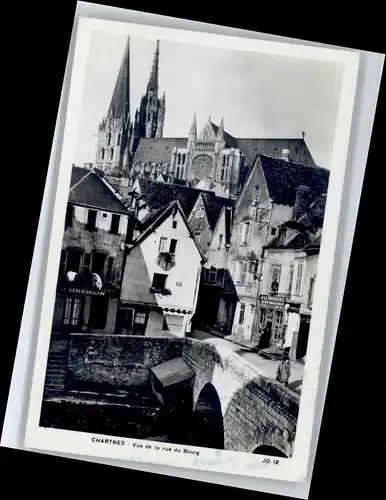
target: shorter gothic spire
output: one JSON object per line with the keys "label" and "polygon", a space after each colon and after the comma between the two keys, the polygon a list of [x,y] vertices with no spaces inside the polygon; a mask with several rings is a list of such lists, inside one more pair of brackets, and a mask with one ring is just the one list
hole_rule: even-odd
{"label": "shorter gothic spire", "polygon": [[197,135],[196,115],[196,113],[195,112],[194,114],[193,121],[190,130],[189,135],[192,136],[196,137]]}
{"label": "shorter gothic spire", "polygon": [[216,140],[221,142],[224,141],[224,129],[223,118],[222,116],[220,123],[217,134]]}

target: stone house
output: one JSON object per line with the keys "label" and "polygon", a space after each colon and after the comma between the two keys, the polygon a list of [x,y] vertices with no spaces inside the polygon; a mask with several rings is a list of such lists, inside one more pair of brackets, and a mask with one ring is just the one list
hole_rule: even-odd
{"label": "stone house", "polygon": [[263,155],[257,155],[256,159],[235,206],[227,267],[235,287],[237,298],[235,316],[231,333],[235,340],[258,344],[260,335],[258,299],[261,287],[263,256],[263,249],[277,236],[279,227],[286,222],[299,220],[307,211],[313,202],[328,191],[329,170],[317,167],[310,167],[295,163],[284,157],[280,159]]}
{"label": "stone house", "polygon": [[98,175],[95,171],[73,166],[65,221],[54,314],[53,319],[53,333],[65,334],[71,332],[113,333],[115,326],[115,321],[120,290],[120,284],[123,259],[123,247],[127,236],[129,213],[121,201],[121,197],[103,176]]}
{"label": "stone house", "polygon": [[153,336],[168,336],[172,335],[183,336],[190,331],[192,319],[196,309],[202,266],[205,261],[203,253],[193,235],[179,200],[175,200],[151,212],[141,222],[141,231],[137,233],[132,242],[126,246],[121,293],[116,325],[116,333],[123,334]]}
{"label": "stone house", "polygon": [[312,303],[317,271],[318,259],[322,234],[323,219],[326,196],[321,196],[312,203],[307,213],[300,217],[298,221],[290,220],[278,227],[278,235],[263,248],[263,259],[261,283],[257,311],[261,335],[259,345],[261,349],[269,347],[289,348],[292,359],[301,359],[306,352],[312,307]]}

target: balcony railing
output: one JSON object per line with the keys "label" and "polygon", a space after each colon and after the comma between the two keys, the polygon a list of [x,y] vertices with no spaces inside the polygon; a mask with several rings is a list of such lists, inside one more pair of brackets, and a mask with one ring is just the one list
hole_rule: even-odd
{"label": "balcony railing", "polygon": [[195,144],[195,148],[198,150],[214,150],[215,144],[214,142],[198,141]]}

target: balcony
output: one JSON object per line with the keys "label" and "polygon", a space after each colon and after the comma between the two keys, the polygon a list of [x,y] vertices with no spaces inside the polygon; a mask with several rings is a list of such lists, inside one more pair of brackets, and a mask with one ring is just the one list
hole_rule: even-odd
{"label": "balcony", "polygon": [[169,296],[171,295],[171,291],[168,289],[163,287],[153,286],[152,286],[149,291],[153,294],[158,294],[164,296]]}

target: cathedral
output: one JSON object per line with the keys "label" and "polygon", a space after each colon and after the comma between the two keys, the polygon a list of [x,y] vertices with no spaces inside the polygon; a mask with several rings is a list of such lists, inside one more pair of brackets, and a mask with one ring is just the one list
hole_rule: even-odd
{"label": "cathedral", "polygon": [[158,93],[159,49],[159,41],[158,41],[149,80],[147,86],[146,91],[141,100],[139,109],[137,109],[133,121],[130,109],[130,38],[128,38],[109,107],[106,115],[102,120],[98,128],[95,167],[102,171],[108,176],[117,177],[127,174],[132,164],[132,159],[141,138],[162,138],[165,112],[165,93],[160,100]]}
{"label": "cathedral", "polygon": [[244,180],[259,153],[308,166],[316,166],[305,142],[303,133],[301,138],[282,139],[236,138],[225,131],[223,117],[218,125],[213,123],[210,116],[198,133],[196,115],[192,118],[192,123],[187,137],[171,138],[162,137],[166,110],[165,92],[160,98],[159,86],[160,42],[156,42],[155,53],[146,90],[133,117],[130,110],[130,38],[128,38],[108,111],[99,126],[96,152],[95,167],[103,172],[115,184],[132,186],[137,177],[145,177],[155,181],[184,185],[214,192],[217,196],[236,198],[240,193]]}

